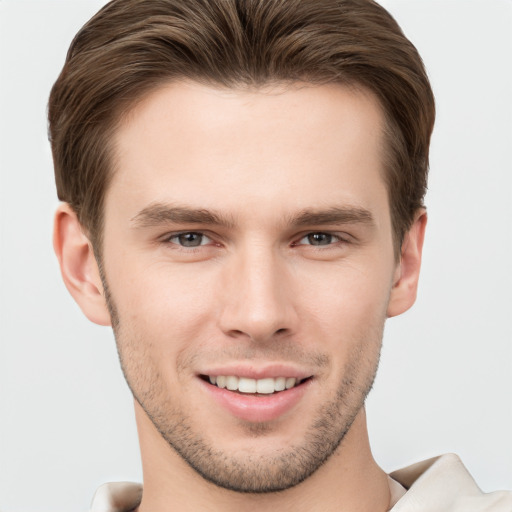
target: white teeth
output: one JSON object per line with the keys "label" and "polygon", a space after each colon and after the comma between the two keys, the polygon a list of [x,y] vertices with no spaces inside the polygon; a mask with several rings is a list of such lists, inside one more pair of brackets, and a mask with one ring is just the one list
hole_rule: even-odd
{"label": "white teeth", "polygon": [[275,391],[283,391],[286,387],[286,378],[282,377],[280,377],[275,379]]}
{"label": "white teeth", "polygon": [[239,380],[237,377],[233,376],[227,376],[226,379],[226,388],[233,391],[238,389],[239,385]]}
{"label": "white teeth", "polygon": [[287,378],[286,381],[285,385],[286,389],[289,389],[295,386],[296,380],[295,378]]}
{"label": "white teeth", "polygon": [[256,381],[256,389],[258,393],[266,394],[270,394],[274,392],[275,390],[275,383],[273,378],[267,378],[265,379],[260,379]]}
{"label": "white teeth", "polygon": [[257,383],[255,379],[245,378],[241,377],[239,380],[238,386],[238,390],[243,393],[256,393],[257,389]]}
{"label": "white teeth", "polygon": [[270,394],[290,389],[299,384],[302,380],[291,377],[289,378],[284,377],[272,378],[254,379],[242,377],[230,376],[209,376],[210,383],[220,388],[226,388],[231,391],[238,391],[242,393],[249,393]]}

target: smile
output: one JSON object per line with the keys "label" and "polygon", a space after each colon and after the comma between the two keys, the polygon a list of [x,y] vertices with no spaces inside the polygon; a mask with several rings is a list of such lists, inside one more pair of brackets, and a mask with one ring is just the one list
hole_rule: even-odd
{"label": "smile", "polygon": [[266,422],[276,420],[297,407],[308,394],[308,390],[314,385],[315,377],[299,371],[294,371],[289,368],[267,367],[259,370],[240,368],[238,372],[233,368],[216,369],[215,373],[206,371],[198,374],[199,382],[206,395],[210,398],[230,415],[249,422]]}
{"label": "smile", "polygon": [[291,377],[285,377],[269,378],[255,379],[243,377],[218,375],[220,376],[207,376],[210,383],[222,389],[226,389],[230,391],[237,391],[241,393],[254,394],[271,394],[287,390],[299,385],[306,379],[302,379]]}

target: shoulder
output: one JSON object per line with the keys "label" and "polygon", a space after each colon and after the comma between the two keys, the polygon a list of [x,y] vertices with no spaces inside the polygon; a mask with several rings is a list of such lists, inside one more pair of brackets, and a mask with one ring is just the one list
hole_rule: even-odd
{"label": "shoulder", "polygon": [[428,512],[434,510],[438,512],[512,512],[512,491],[498,491],[490,493],[483,493],[479,488],[470,474],[456,454],[447,454],[435,458],[420,462],[394,472],[389,475],[406,488],[407,492],[392,509],[392,512]]}
{"label": "shoulder", "polygon": [[99,487],[94,495],[89,512],[128,512],[134,510],[140,503],[142,495],[142,485],[137,483],[129,482],[114,482],[104,484]]}

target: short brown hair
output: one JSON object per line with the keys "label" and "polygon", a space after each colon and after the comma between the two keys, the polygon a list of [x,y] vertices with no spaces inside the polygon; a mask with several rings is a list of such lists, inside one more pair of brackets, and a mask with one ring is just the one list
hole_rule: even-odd
{"label": "short brown hair", "polygon": [[99,11],[78,33],[70,46],[63,69],[52,89],[49,102],[49,133],[52,146],[58,197],[71,205],[99,254],[101,250],[101,240],[104,198],[113,170],[112,134],[125,114],[146,94],[163,83],[182,78],[220,87],[257,87],[273,82],[307,82],[313,84],[337,83],[359,86],[372,91],[379,100],[386,117],[387,154],[385,172],[396,248],[400,248],[405,233],[423,202],[427,183],[429,143],[435,116],[434,98],[422,61],[417,51],[388,12],[372,0],[113,0]]}

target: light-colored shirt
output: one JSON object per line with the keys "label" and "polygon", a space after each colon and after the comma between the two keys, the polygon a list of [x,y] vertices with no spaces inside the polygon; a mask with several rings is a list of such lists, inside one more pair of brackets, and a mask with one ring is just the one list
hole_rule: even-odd
{"label": "light-colored shirt", "polygon": [[[512,491],[499,491],[483,494],[459,458],[453,454],[447,454],[435,458],[420,462],[389,474],[391,501],[390,512],[512,512]],[[90,512],[129,512],[138,508],[142,495],[142,484],[128,482],[119,482],[101,485],[94,496]]]}

